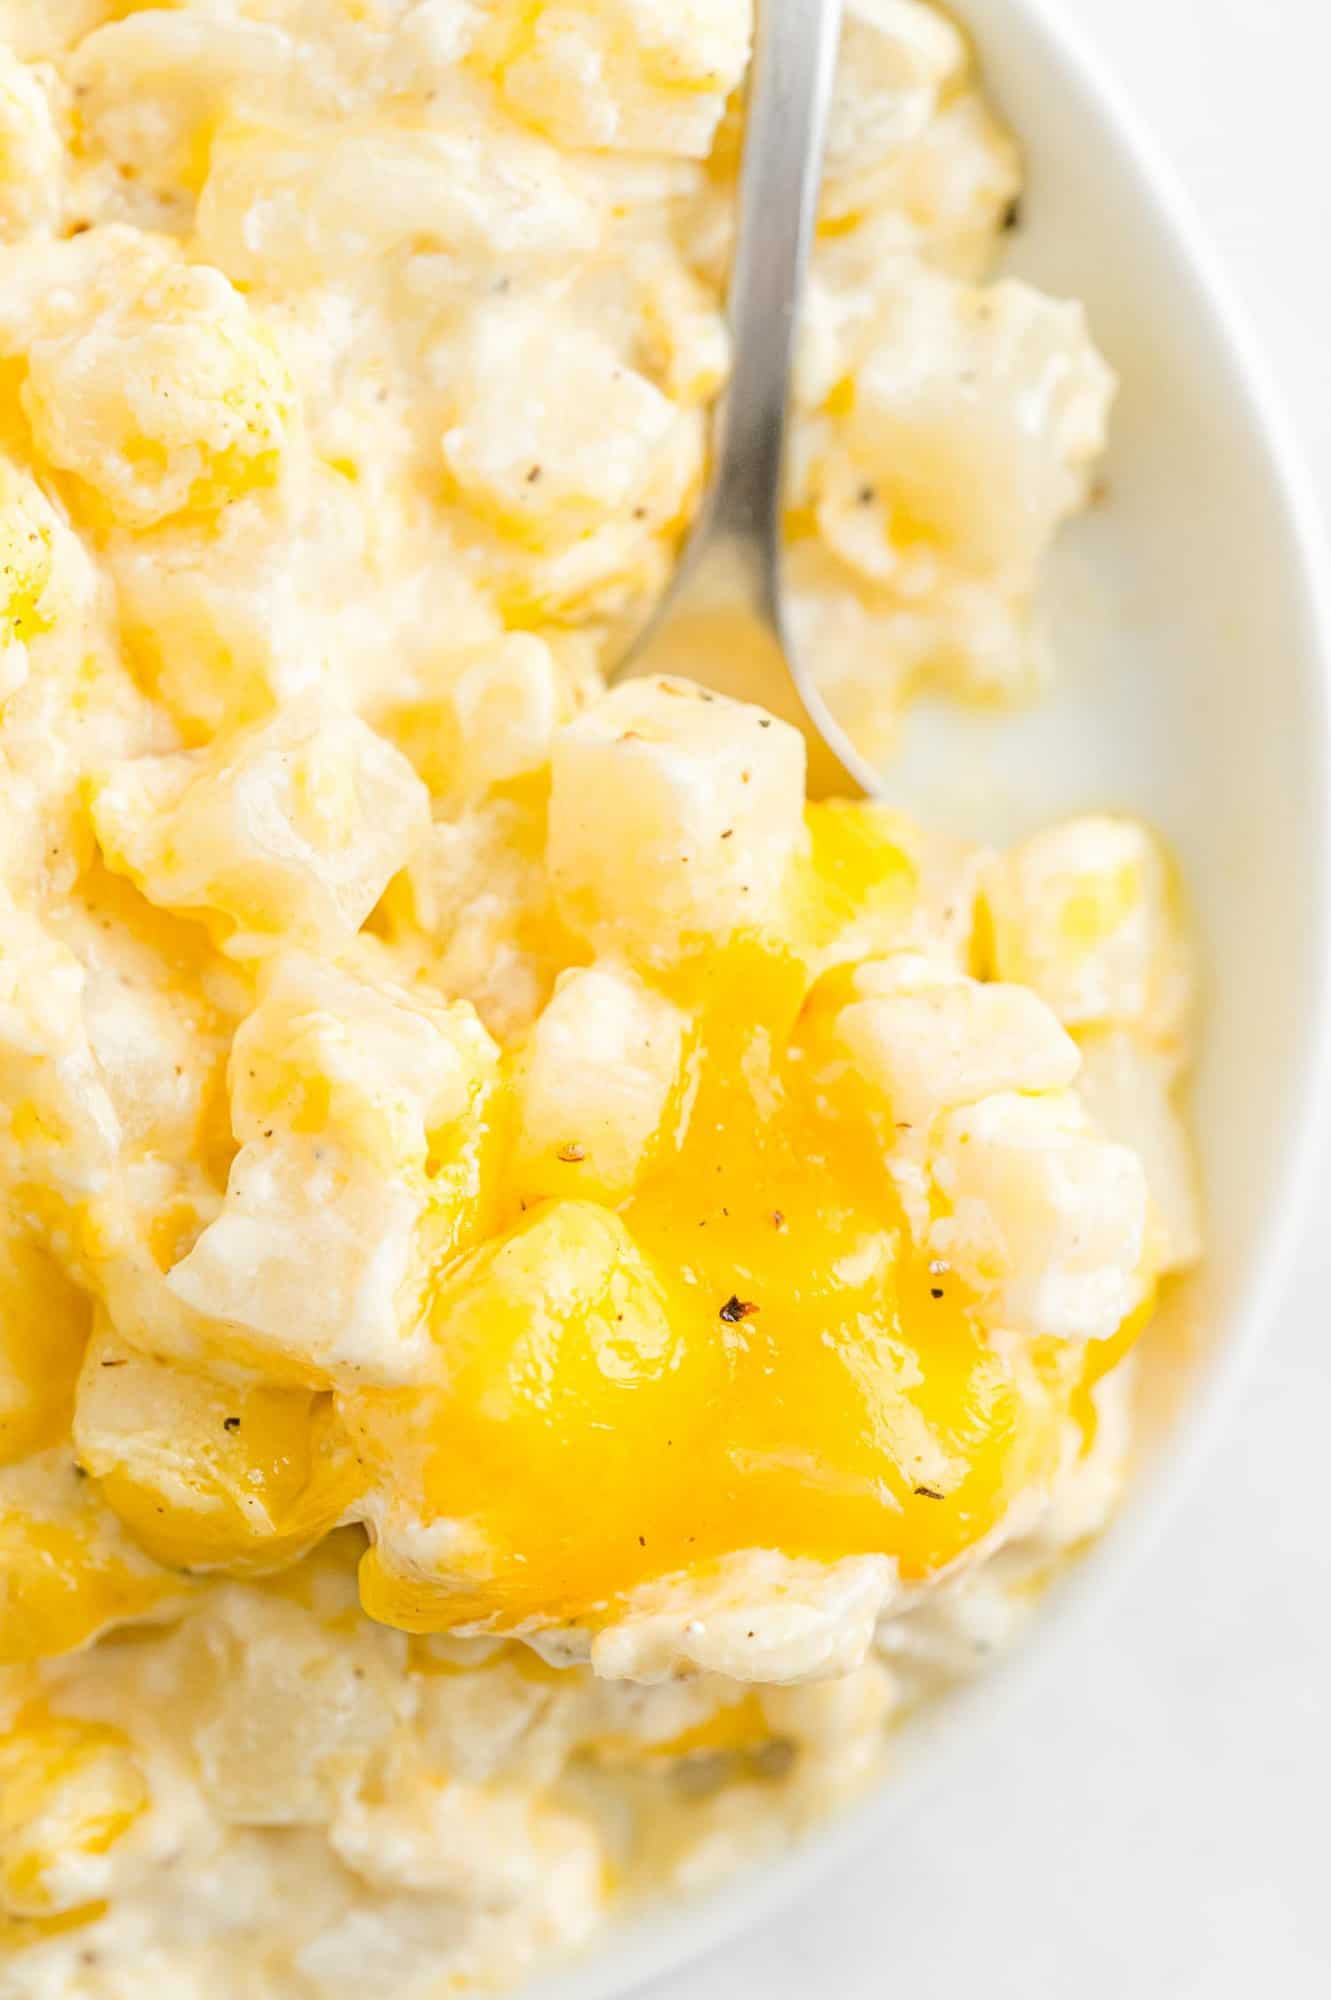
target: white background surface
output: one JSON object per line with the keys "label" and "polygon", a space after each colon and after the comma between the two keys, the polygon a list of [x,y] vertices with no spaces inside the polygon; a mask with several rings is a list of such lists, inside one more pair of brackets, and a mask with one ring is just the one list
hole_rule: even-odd
{"label": "white background surface", "polygon": [[[1331,1144],[1319,1172],[1325,1194],[1267,1348],[1228,1431],[1156,1549],[1091,1633],[1024,1701],[1002,1742],[980,1746],[967,1773],[928,1800],[905,1837],[874,1850],[758,1934],[650,1991],[659,2000],[1169,2000],[1324,2000],[1331,1988]],[[1325,0],[1058,0],[1101,52],[1179,167],[1264,345],[1331,514],[1331,17]]]}

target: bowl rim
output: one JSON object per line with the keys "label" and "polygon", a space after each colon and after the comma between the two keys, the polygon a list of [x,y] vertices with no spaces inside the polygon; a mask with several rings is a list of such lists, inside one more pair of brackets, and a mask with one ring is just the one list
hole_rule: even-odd
{"label": "bowl rim", "polygon": [[1098,111],[1098,124],[1128,164],[1177,264],[1185,269],[1252,427],[1254,450],[1265,460],[1286,554],[1287,583],[1301,601],[1308,641],[1296,665],[1303,718],[1317,777],[1306,808],[1310,819],[1308,984],[1297,1032],[1304,1087],[1286,1103],[1266,1226],[1221,1340],[1191,1392],[1186,1419],[1176,1422],[1178,1447],[1144,1471],[1095,1548],[1049,1588],[1033,1628],[973,1685],[953,1691],[903,1733],[895,1762],[856,1801],[798,1835],[787,1849],[695,1895],[664,1898],[593,1940],[586,1954],[523,1989],[529,2000],[626,2000],[653,1981],[669,1979],[809,1892],[837,1866],[858,1856],[890,1817],[903,1818],[924,1790],[940,1786],[965,1762],[973,1738],[1053,1672],[1067,1647],[1086,1641],[1088,1627],[1159,1538],[1163,1523],[1189,1489],[1232,1409],[1289,1280],[1311,1201],[1313,1174],[1331,1083],[1331,563],[1316,492],[1264,355],[1182,177],[1082,28],[1065,20],[1056,0],[963,0],[961,12],[983,46],[983,18],[1011,14]]}

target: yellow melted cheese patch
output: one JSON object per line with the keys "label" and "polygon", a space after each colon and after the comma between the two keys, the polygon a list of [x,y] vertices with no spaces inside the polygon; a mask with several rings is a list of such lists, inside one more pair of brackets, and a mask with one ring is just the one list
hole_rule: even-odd
{"label": "yellow melted cheese patch", "polygon": [[[672,913],[655,934],[617,919],[633,884],[620,856],[600,860],[565,781],[563,837],[586,874],[557,908],[572,927],[553,990],[529,1029],[498,1049],[465,1001],[439,1006],[413,900],[399,890],[372,936],[338,961],[279,953],[251,987],[213,983],[228,1008],[253,1007],[231,1032],[229,1140],[216,1136],[217,1168],[145,1219],[150,1256],[126,1279],[123,1246],[141,1224],[117,1181],[97,1198],[117,1227],[81,1237],[87,1276],[104,1301],[86,1357],[87,1299],[26,1236],[8,1255],[14,1490],[0,1490],[0,1536],[9,1554],[0,1637],[9,1660],[54,1654],[175,1603],[192,1576],[279,1572],[344,1523],[367,1525],[361,1600],[373,1618],[415,1632],[606,1623],[648,1581],[705,1574],[746,1549],[823,1562],[881,1554],[910,1582],[932,1579],[987,1543],[1020,1498],[1045,1492],[1095,1420],[1088,1389],[1139,1333],[1150,1276],[1146,1238],[1131,1218],[1141,1172],[1125,1148],[1101,1143],[1069,1089],[1077,1050],[1036,996],[971,978],[977,878],[969,861],[940,892],[918,831],[878,805],[799,806],[750,760],[788,750],[756,712],[719,704],[735,800],[693,784],[670,732],[701,726],[682,685],[646,691],[655,733],[597,720],[587,743],[612,778],[649,743],[658,797],[683,817],[652,853]],[[195,1097],[166,1089],[159,1123],[143,1129],[132,1185],[152,1188],[177,1127],[196,1131]],[[111,1079],[121,1015],[92,1011],[96,1054]],[[753,859],[770,824],[790,857],[779,880]],[[559,768],[537,864],[556,859]],[[175,1076],[217,1055],[161,1043]],[[1123,1226],[1098,1237],[1103,1173]],[[148,1102],[128,1070],[116,1106]],[[148,989],[125,980],[99,1010]]]}
{"label": "yellow melted cheese patch", "polygon": [[[436,1363],[424,1390],[344,1396],[341,1407],[390,1503],[390,1528],[362,1565],[362,1598],[373,1616],[418,1631],[588,1617],[647,1580],[755,1546],[832,1560],[850,1553],[888,1553],[911,1579],[931,1576],[981,1541],[1024,1487],[1051,1475],[1088,1353],[1066,1343],[993,1337],[971,1297],[912,1244],[883,1166],[886,1138],[879,1120],[823,1084],[815,1045],[820,1002],[801,959],[758,939],[741,939],[682,968],[667,984],[697,1024],[684,1087],[692,1097],[684,1143],[656,1160],[619,1214],[575,1198],[581,1149],[573,1133],[564,1152],[572,1199],[543,1201],[442,1281],[430,1308]],[[401,1558],[391,1522],[409,1513],[420,1524],[456,1523],[435,1560],[447,1579]]]}

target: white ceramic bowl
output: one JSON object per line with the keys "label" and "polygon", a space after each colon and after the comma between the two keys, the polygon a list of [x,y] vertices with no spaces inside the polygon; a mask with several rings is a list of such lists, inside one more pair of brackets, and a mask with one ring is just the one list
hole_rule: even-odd
{"label": "white ceramic bowl", "polygon": [[805,1891],[838,1856],[904,1822],[920,1786],[955,1782],[979,1731],[1000,1729],[1018,1686],[1049,1661],[1052,1642],[1084,1641],[1087,1615],[1143,1546],[1218,1422],[1272,1306],[1300,1213],[1321,1086],[1328,1003],[1331,832],[1327,678],[1331,620],[1312,509],[1246,336],[1170,174],[1057,16],[1057,0],[952,0],[975,35],[989,91],[1027,148],[1028,192],[1011,266],[1049,290],[1085,300],[1096,337],[1122,378],[1108,469],[1108,502],[1068,535],[1055,561],[1049,596],[1059,678],[1038,708],[1004,719],[927,709],[913,716],[890,774],[893,791],[929,820],[1001,840],[1065,812],[1108,806],[1141,812],[1163,829],[1181,860],[1199,933],[1205,1005],[1194,1114],[1206,1180],[1210,1244],[1207,1267],[1152,1337],[1142,1471],[1110,1534],[1047,1597],[1035,1637],[994,1673],[917,1721],[897,1740],[890,1773],[869,1800],[790,1853],[697,1904],[677,1905],[624,1927],[596,1957],[540,1990],[552,2000],[607,2000],[670,1970]]}

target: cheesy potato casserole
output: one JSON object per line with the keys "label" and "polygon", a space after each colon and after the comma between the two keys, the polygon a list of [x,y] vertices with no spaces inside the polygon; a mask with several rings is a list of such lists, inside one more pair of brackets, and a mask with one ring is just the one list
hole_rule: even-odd
{"label": "cheesy potato casserole", "polygon": [[[1169,864],[1147,828],[1090,815],[995,854],[929,833],[883,804],[805,804],[802,740],[781,721],[678,680],[602,683],[667,575],[701,488],[709,412],[729,366],[722,305],[751,11],[740,0],[0,0],[0,1994],[7,2000],[412,2000],[502,1983],[571,1948],[645,1890],[707,1882],[846,1796],[877,1767],[888,1724],[1002,1644],[1054,1562],[1104,1521],[1130,1447],[1130,1355],[1162,1284],[1198,1255],[1197,1200],[1175,1097],[1187,1052],[1188,967]],[[850,0],[799,376],[786,531],[798,638],[847,724],[881,754],[913,689],[1007,698],[1039,683],[1033,591],[1050,536],[1087,497],[1113,387],[1079,310],[989,272],[1017,206],[1019,163],[955,26],[918,0]]]}

